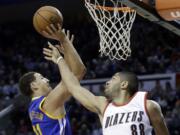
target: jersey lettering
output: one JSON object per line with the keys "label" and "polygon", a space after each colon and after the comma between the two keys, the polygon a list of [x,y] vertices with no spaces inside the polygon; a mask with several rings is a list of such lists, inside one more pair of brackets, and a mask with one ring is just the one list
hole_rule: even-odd
{"label": "jersey lettering", "polygon": [[[109,116],[106,118],[106,122],[105,127],[106,128],[117,125],[118,124],[123,124],[131,122],[136,122],[134,121],[141,122],[144,114],[144,112],[140,111],[135,111],[135,112],[119,113],[120,114],[116,113],[115,115]],[[119,122],[119,123],[116,122],[120,121]]]}

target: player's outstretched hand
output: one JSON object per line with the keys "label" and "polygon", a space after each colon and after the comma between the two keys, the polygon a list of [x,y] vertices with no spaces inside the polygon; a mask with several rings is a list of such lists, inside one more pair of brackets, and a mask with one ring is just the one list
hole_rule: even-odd
{"label": "player's outstretched hand", "polygon": [[[64,29],[62,30],[66,34],[66,37],[65,40],[66,40],[66,42],[64,42],[58,45],[55,45],[59,50],[61,53],[64,54],[64,46],[66,45],[66,43],[69,43],[70,42],[72,44],[74,40],[74,35],[73,34],[70,34],[70,31],[69,30],[66,30]],[[65,43],[65,44],[64,43]],[[64,45],[63,44],[64,44]]]}
{"label": "player's outstretched hand", "polygon": [[45,36],[50,38],[53,39],[57,40],[61,42],[62,45],[64,41],[73,43],[74,37],[74,35],[70,35],[70,31],[68,29],[65,33],[65,29],[61,29],[61,28],[60,24],[58,24],[55,26],[54,24],[50,24],[50,26],[47,26],[45,31],[42,31]]}
{"label": "player's outstretched hand", "polygon": [[63,43],[66,37],[66,36],[65,32],[61,29],[61,25],[59,24],[58,24],[55,26],[54,24],[50,24],[50,25],[46,27],[46,30],[42,31],[45,36],[50,38],[53,39],[60,41],[62,43]]}
{"label": "player's outstretched hand", "polygon": [[[67,31],[64,29],[63,28],[63,33],[64,31],[66,35],[67,40],[69,40],[72,44],[74,40],[74,35],[69,33],[71,32],[68,30]],[[65,32],[65,31],[66,31],[67,32]]]}
{"label": "player's outstretched hand", "polygon": [[49,41],[48,43],[49,47],[48,45],[49,48],[43,48],[43,52],[44,56],[45,59],[53,62],[56,64],[57,64],[58,58],[62,57],[60,53],[57,48],[53,46]]}

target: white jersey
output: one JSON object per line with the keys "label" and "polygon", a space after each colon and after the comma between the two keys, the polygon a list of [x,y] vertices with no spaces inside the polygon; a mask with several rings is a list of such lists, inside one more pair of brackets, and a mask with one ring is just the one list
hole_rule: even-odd
{"label": "white jersey", "polygon": [[103,135],[152,135],[152,127],[150,124],[149,118],[147,113],[146,110],[146,92],[137,92],[131,99],[127,104],[121,105],[117,105],[113,103],[109,103],[104,113],[103,120]]}

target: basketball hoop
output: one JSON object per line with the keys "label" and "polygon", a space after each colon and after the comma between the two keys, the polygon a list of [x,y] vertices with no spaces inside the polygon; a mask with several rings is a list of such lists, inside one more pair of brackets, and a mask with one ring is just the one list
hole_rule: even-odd
{"label": "basketball hoop", "polygon": [[136,15],[136,11],[122,4],[120,0],[85,0],[85,5],[89,12],[91,16],[96,23],[100,37],[100,50],[101,56],[103,55],[107,56],[112,60],[116,59],[117,60],[127,60],[127,58],[131,55],[130,42],[130,31]]}

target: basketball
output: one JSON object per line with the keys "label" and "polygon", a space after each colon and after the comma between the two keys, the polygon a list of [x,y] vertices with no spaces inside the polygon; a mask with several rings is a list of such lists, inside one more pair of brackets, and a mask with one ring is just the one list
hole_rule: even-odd
{"label": "basketball", "polygon": [[63,17],[61,13],[57,8],[50,6],[44,6],[40,8],[35,12],[33,19],[33,24],[36,31],[42,35],[46,37],[46,36],[41,32],[47,29],[45,28],[48,26],[50,26],[50,24],[55,24],[56,27],[58,22],[62,28],[63,21]]}

